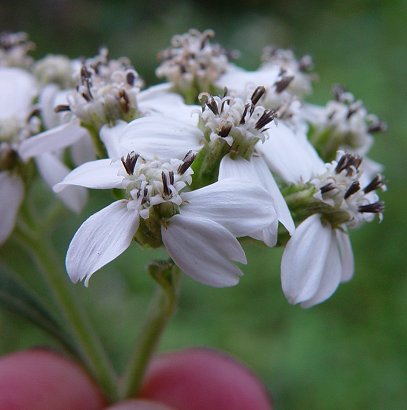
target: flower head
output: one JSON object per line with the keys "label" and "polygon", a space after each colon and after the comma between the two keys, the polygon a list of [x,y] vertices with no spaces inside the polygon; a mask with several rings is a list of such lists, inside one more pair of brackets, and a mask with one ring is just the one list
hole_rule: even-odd
{"label": "flower head", "polygon": [[366,154],[371,146],[373,141],[372,134],[386,130],[386,124],[375,115],[368,113],[366,108],[360,100],[356,100],[352,94],[340,86],[335,86],[333,92],[335,98],[324,107],[309,106],[305,108],[305,116],[311,125],[310,136],[310,140],[320,153],[323,158],[328,161],[333,159],[338,149],[362,155]]}
{"label": "flower head", "polygon": [[6,32],[0,33],[0,67],[29,67],[32,63],[32,58],[27,54],[35,48],[35,44],[29,40],[29,38],[27,34],[23,32],[12,33]]}
{"label": "flower head", "polygon": [[192,29],[187,33],[174,36],[171,42],[171,46],[159,54],[160,64],[156,71],[157,77],[164,77],[182,91],[186,89],[195,88],[200,92],[212,90],[213,86],[216,81],[227,69],[229,62],[229,54],[218,44],[210,42],[214,36],[214,32],[206,29],[203,33]]}
{"label": "flower head", "polygon": [[99,130],[102,125],[112,123],[121,119],[127,121],[135,118],[137,111],[137,96],[140,90],[142,83],[137,73],[128,60],[124,58],[117,60],[109,60],[107,49],[102,49],[99,55],[94,58],[86,60],[82,65],[76,76],[77,85],[75,90],[68,97],[68,104],[55,108],[60,111],[69,110],[86,126],[92,127]]}
{"label": "flower head", "polygon": [[[101,160],[85,164],[71,172],[55,189],[60,191],[67,185],[79,185],[96,188],[123,188],[125,198],[110,205],[89,218],[79,229],[73,239],[67,254],[67,270],[72,280],[77,281],[85,278],[85,284],[94,272],[115,258],[131,245],[133,238],[142,244],[154,247],[164,245],[175,263],[187,274],[204,283],[214,286],[230,286],[236,284],[241,274],[240,270],[231,262],[235,261],[245,263],[244,251],[235,237],[245,236],[262,229],[269,225],[275,218],[274,210],[271,204],[271,199],[266,191],[250,182],[237,179],[227,179],[194,191],[187,191],[192,178],[191,164],[195,156],[190,152],[185,155],[184,160],[147,160],[134,153],[130,153],[119,161]],[[256,198],[256,212],[252,212],[254,198]]]}
{"label": "flower head", "polygon": [[263,143],[266,137],[265,132],[269,124],[273,121],[276,115],[274,111],[266,109],[258,104],[258,102],[265,92],[264,86],[256,88],[248,102],[244,102],[241,98],[235,98],[225,95],[222,97],[212,96],[206,93],[201,94],[200,98],[203,103],[201,118],[204,129],[209,130],[209,137],[210,141],[223,140],[230,146],[232,151],[238,152],[241,157],[250,157],[253,151],[254,146],[260,139]]}

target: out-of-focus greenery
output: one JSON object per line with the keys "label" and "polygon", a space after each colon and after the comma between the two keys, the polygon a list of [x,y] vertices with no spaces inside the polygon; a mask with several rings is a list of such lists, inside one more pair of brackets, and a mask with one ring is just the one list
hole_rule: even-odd
{"label": "out-of-focus greenery", "polygon": [[[64,53],[72,57],[95,55],[100,44],[108,46],[113,56],[128,55],[148,85],[157,82],[154,73],[157,52],[168,45],[172,34],[186,32],[190,27],[215,29],[218,41],[228,48],[241,50],[241,58],[236,63],[247,68],[257,68],[262,47],[270,43],[294,49],[299,57],[307,52],[313,56],[320,77],[311,100],[323,104],[329,97],[332,83],[342,83],[367,105],[368,109],[387,121],[390,127],[386,134],[378,136],[370,156],[384,165],[389,191],[383,195],[387,209],[383,223],[371,223],[352,233],[357,273],[351,282],[341,286],[330,300],[307,311],[288,305],[282,294],[279,277],[280,250],[252,246],[247,248],[249,263],[239,286],[229,289],[212,289],[185,278],[179,308],[160,345],[163,350],[184,348],[190,346],[205,346],[223,349],[249,365],[263,379],[278,409],[403,409],[407,402],[407,278],[406,258],[407,213],[405,209],[407,162],[406,57],[405,18],[407,11],[407,1],[316,1],[287,0],[282,2],[257,0],[213,1],[86,1],[76,2],[57,0],[23,2],[3,0],[0,6],[0,30],[25,30],[37,44],[36,57],[51,53]],[[76,287],[118,366],[122,366],[135,337],[154,287],[142,268],[158,252],[146,252],[134,247],[94,276],[88,289]],[[0,312],[0,354],[34,345],[50,343],[40,331],[8,313]],[[24,276],[35,287],[37,273],[28,258],[12,240],[0,250],[1,260]],[[53,238],[63,262],[64,253],[73,234],[85,216],[62,220]],[[101,192],[93,193],[85,215],[90,214],[109,201]],[[43,187],[37,186],[37,196],[42,197]]]}

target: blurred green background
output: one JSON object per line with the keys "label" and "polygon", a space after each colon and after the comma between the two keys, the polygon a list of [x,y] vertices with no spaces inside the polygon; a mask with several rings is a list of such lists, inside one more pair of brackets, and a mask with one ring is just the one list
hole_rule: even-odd
{"label": "blurred green background", "polygon": [[[286,0],[282,2],[257,0],[213,1],[82,1],[54,0],[29,2],[2,0],[0,7],[0,30],[26,30],[37,44],[36,57],[51,53],[63,53],[71,57],[95,55],[100,45],[108,46],[113,57],[128,55],[148,85],[157,82],[154,73],[157,52],[168,46],[171,36],[191,28],[216,30],[216,40],[228,48],[242,51],[237,64],[252,69],[257,67],[262,48],[268,44],[293,48],[298,56],[308,53],[313,56],[319,78],[310,101],[322,104],[329,98],[332,83],[341,83],[366,103],[369,110],[388,122],[388,133],[378,136],[370,156],[384,165],[389,191],[383,195],[387,209],[383,223],[372,223],[352,233],[357,272],[351,282],[342,286],[327,302],[308,310],[288,305],[282,294],[279,277],[280,249],[268,250],[254,246],[247,249],[249,263],[239,286],[229,289],[212,289],[185,278],[178,312],[170,324],[161,344],[162,351],[200,345],[223,349],[246,363],[261,377],[271,393],[276,409],[404,409],[407,405],[407,220],[406,204],[407,146],[406,26],[407,1],[316,1]],[[157,254],[134,247],[94,276],[88,289],[76,287],[118,365],[122,366],[135,338],[154,286],[143,270],[145,263]],[[0,321],[0,353],[50,343],[45,335],[26,322],[1,310]],[[27,256],[11,240],[0,250],[1,266],[17,270],[35,287],[36,272]],[[53,237],[62,261],[69,241],[83,219],[84,215],[62,222]],[[100,193],[93,193],[85,214],[90,214],[110,200]],[[42,186],[36,190],[42,195]]]}

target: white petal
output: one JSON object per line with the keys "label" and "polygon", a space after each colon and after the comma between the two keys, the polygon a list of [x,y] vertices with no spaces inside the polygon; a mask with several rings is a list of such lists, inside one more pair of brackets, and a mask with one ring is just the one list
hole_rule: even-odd
{"label": "white petal", "polygon": [[274,208],[277,214],[278,219],[286,228],[291,236],[295,229],[295,226],[291,214],[285,201],[267,165],[262,157],[258,156],[253,156],[250,161],[240,158],[232,160],[228,154],[221,159],[219,174],[219,180],[226,178],[232,178],[234,177],[249,180],[261,185],[270,195],[272,198]]}
{"label": "white petal", "polygon": [[281,272],[282,288],[289,302],[293,304],[299,303],[310,299],[315,295],[319,288],[324,271],[331,243],[332,231],[331,227],[322,225],[319,214],[314,214],[300,224],[287,244],[282,257]]}
{"label": "white petal", "polygon": [[179,95],[169,91],[171,84],[167,83],[151,87],[148,89],[140,92],[138,100],[140,109],[143,113],[143,115],[156,115],[158,114],[187,123],[194,126],[198,126],[200,107],[195,105],[189,105],[185,104],[183,98]]}
{"label": "white petal", "polygon": [[108,125],[104,125],[101,129],[100,134],[100,139],[104,144],[106,148],[109,158],[120,158],[130,152],[124,152],[123,149],[120,149],[121,143],[120,145],[121,137],[123,131],[128,124],[123,121],[117,121],[115,125],[112,127]]}
{"label": "white petal", "polygon": [[242,273],[231,261],[246,263],[246,258],[243,250],[236,238],[227,230],[215,222],[208,219],[176,215],[169,220],[169,227],[162,227],[161,232],[163,241],[166,248],[171,257],[182,271],[196,280],[205,284],[216,287],[223,287],[232,286],[237,284]]}
{"label": "white petal", "polygon": [[132,121],[125,127],[120,137],[120,155],[125,155],[132,151],[139,153],[145,157],[174,158],[183,158],[189,150],[198,151],[201,147],[201,142],[203,138],[202,132],[199,128],[180,121],[159,116],[149,116]]}
{"label": "white petal", "polygon": [[67,117],[71,113],[65,112],[59,113],[55,112],[55,107],[59,105],[68,105],[67,95],[72,91],[68,90],[62,90],[55,84],[47,84],[43,89],[39,97],[39,106],[40,110],[44,123],[46,129],[50,129],[58,126],[62,124],[67,122]]}
{"label": "white petal", "polygon": [[[69,174],[70,169],[61,162],[57,156],[49,153],[45,153],[37,157],[36,161],[39,172],[44,180],[51,188]],[[71,186],[58,193],[56,194],[68,208],[77,213],[81,212],[87,200],[87,191],[85,188],[77,186]]]}
{"label": "white petal", "polygon": [[273,247],[277,244],[278,234],[278,221],[276,218],[275,220],[269,227],[262,230],[250,234],[250,238],[251,237],[260,241],[264,242],[267,246],[272,247]]}
{"label": "white petal", "polygon": [[267,87],[274,84],[278,77],[280,69],[276,67],[268,70],[247,71],[240,69],[236,69],[236,66],[231,65],[229,70],[225,74],[221,76],[217,82],[217,85],[221,88],[227,87],[230,90],[241,94],[246,90],[248,86],[256,87],[257,86],[263,86]]}
{"label": "white petal", "polygon": [[55,128],[45,131],[23,141],[19,148],[19,155],[24,160],[40,155],[46,152],[52,152],[67,147],[87,135],[87,130],[81,127],[78,121],[74,120]]}
{"label": "white petal", "polygon": [[341,281],[344,282],[348,281],[352,278],[354,271],[354,260],[352,248],[349,236],[346,232],[343,232],[339,230],[335,230],[337,242],[340,254],[342,269]]}
{"label": "white petal", "polygon": [[305,136],[295,134],[286,126],[281,122],[276,126],[271,126],[267,132],[269,136],[263,144],[259,143],[256,145],[256,149],[263,153],[271,169],[285,181],[291,183],[295,183],[307,181],[313,176],[325,172],[324,164],[312,146],[307,140]]}
{"label": "white petal", "polygon": [[73,143],[70,149],[72,159],[75,165],[78,166],[87,162],[96,160],[96,155],[94,146],[91,138],[89,134],[83,136],[84,137]]}
{"label": "white petal", "polygon": [[333,230],[331,234],[330,248],[326,260],[325,266],[322,275],[318,290],[312,298],[301,303],[302,308],[308,308],[324,301],[332,295],[337,288],[341,280],[342,267],[340,257],[338,246],[335,236],[335,232]]}
{"label": "white petal", "polygon": [[130,245],[134,235],[137,231],[139,222],[138,215],[134,210],[127,210],[127,201],[121,200],[113,203],[90,217],[83,223],[74,236],[69,247],[66,258],[66,265],[67,271],[72,281],[76,282],[80,280],[85,280],[86,286],[91,275],[96,271],[117,257],[127,249]]}
{"label": "white petal", "polygon": [[270,195],[261,187],[250,182],[230,178],[222,180],[210,185],[194,191],[184,193],[182,197],[186,202],[180,207],[180,214],[188,216],[196,216],[210,219],[222,225],[237,237],[250,235],[250,234],[266,228],[276,220],[276,216]]}
{"label": "white petal", "polygon": [[32,101],[38,91],[34,77],[26,71],[19,68],[8,68],[0,67],[0,119],[7,119],[11,117],[16,117],[20,119],[24,119],[28,115],[31,110]]}
{"label": "white petal", "polygon": [[54,186],[54,191],[59,192],[63,190],[66,185],[77,185],[89,188],[100,189],[105,189],[120,188],[122,185],[123,177],[118,175],[119,171],[123,169],[122,163],[119,161],[112,162],[111,158],[98,160],[89,162],[82,165],[72,171],[59,183]]}
{"label": "white petal", "polygon": [[24,196],[24,184],[20,177],[7,171],[3,172],[0,172],[0,245],[3,244],[12,232],[14,228],[18,211]]}

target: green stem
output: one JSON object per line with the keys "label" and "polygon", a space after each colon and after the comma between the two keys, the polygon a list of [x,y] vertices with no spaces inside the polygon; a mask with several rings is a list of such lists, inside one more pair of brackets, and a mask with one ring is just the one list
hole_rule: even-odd
{"label": "green stem", "polygon": [[117,399],[117,382],[115,373],[100,341],[86,317],[84,308],[80,307],[70,284],[66,279],[66,275],[62,270],[58,259],[46,240],[36,233],[20,227],[17,227],[15,231],[16,236],[31,254],[33,258],[39,267],[56,303],[62,314],[66,325],[73,339],[76,343],[77,350],[83,362],[90,373],[104,392],[109,400],[113,402]]}
{"label": "green stem", "polygon": [[[155,269],[158,265],[150,268],[150,272],[159,284],[156,290],[140,333],[140,337],[138,340],[129,363],[123,382],[120,397],[123,399],[135,397],[139,390],[149,363],[158,346],[159,341],[164,330],[169,320],[172,316],[175,310],[177,302],[179,278],[179,270],[172,262]],[[157,270],[161,270],[160,271],[157,278]]]}

